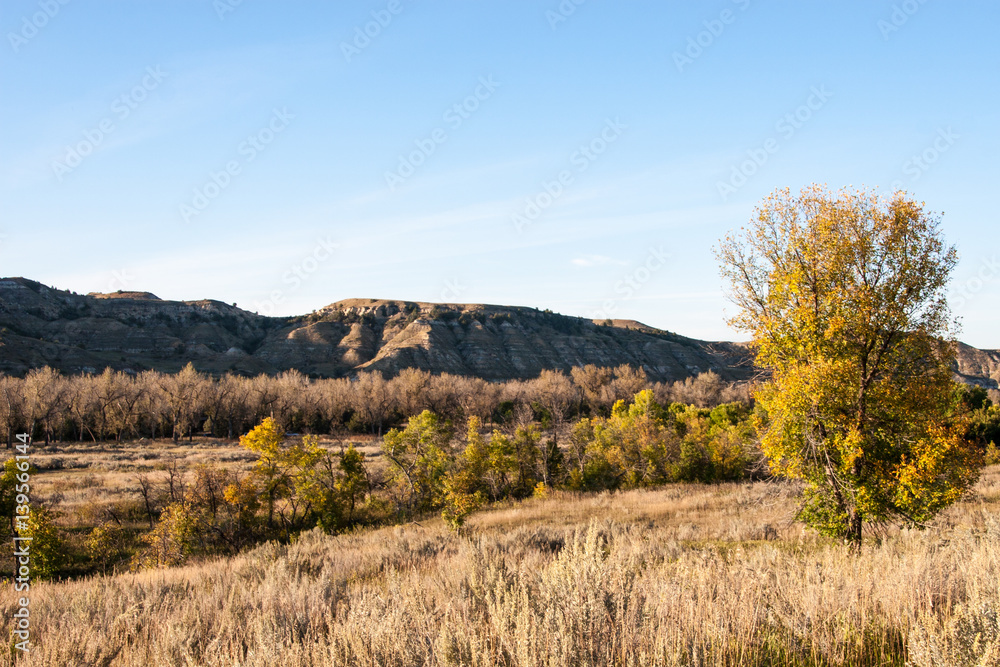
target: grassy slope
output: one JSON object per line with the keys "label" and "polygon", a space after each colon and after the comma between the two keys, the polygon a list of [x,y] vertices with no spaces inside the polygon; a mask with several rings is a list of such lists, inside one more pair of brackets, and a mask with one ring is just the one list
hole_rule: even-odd
{"label": "grassy slope", "polygon": [[[557,495],[476,515],[462,536],[450,534],[439,519],[331,538],[312,532],[290,546],[266,545],[236,558],[173,569],[32,586],[32,631],[38,643],[23,665],[422,665],[656,665],[903,664],[907,645],[915,665],[930,665],[932,651],[946,651],[943,664],[960,664],[953,648],[972,645],[977,630],[986,646],[1000,610],[1000,467],[987,471],[970,500],[950,509],[928,531],[892,531],[879,547],[870,542],[858,558],[791,523],[795,499],[794,486],[768,483],[668,487],[661,490],[590,496]],[[12,592],[0,603],[0,616],[9,619],[14,610]],[[993,655],[980,664],[1000,664],[1000,641],[994,633]]]}

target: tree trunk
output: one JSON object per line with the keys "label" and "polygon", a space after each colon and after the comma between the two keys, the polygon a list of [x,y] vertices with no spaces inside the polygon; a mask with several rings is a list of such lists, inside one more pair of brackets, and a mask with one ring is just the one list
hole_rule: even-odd
{"label": "tree trunk", "polygon": [[845,541],[853,552],[859,551],[862,544],[862,532],[863,524],[861,514],[855,510],[850,513],[849,523],[845,537]]}

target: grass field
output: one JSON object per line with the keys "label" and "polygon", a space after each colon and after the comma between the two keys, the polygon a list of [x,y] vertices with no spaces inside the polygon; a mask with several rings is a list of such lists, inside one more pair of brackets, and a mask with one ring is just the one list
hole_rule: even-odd
{"label": "grass field", "polygon": [[[313,531],[290,545],[267,544],[239,556],[168,569],[32,585],[30,607],[33,650],[20,665],[584,665],[907,665],[1000,665],[1000,467],[988,468],[969,499],[948,509],[925,531],[889,531],[878,544],[871,538],[858,556],[792,522],[797,488],[790,484],[672,485],[658,490],[594,495],[555,494],[478,513],[457,536],[438,519],[332,537]],[[9,619],[15,608],[12,593],[5,596],[0,614]]]}
{"label": "grass field", "polygon": [[[172,467],[188,482],[194,470],[201,464],[237,471],[243,476],[250,471],[257,457],[233,441],[204,437],[175,442],[169,439],[141,440],[120,443],[106,442],[63,442],[32,448],[31,463],[38,469],[32,476],[32,499],[58,512],[57,522],[76,551],[81,551],[83,542],[89,531],[109,518],[109,511],[115,513],[115,518],[125,528],[139,533],[149,526],[139,489],[141,478],[146,478],[161,496]],[[322,445],[335,451],[351,443],[364,453],[374,472],[382,468],[379,445],[373,436],[354,436],[345,440],[319,439]],[[0,576],[11,576],[10,563],[4,559],[0,564]],[[66,569],[75,575],[87,571],[80,565],[71,564]],[[158,498],[158,509],[162,509],[164,498]]]}

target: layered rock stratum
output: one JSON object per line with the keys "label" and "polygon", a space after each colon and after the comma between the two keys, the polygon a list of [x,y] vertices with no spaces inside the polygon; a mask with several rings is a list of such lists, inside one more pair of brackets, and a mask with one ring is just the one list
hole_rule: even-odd
{"label": "layered rock stratum", "polygon": [[[165,301],[146,291],[82,295],[49,287],[25,278],[0,278],[0,372],[19,375],[45,364],[66,373],[97,372],[106,367],[137,372],[149,368],[172,373],[190,361],[201,371],[213,373],[271,374],[294,368],[313,377],[342,377],[365,371],[380,371],[390,376],[407,367],[500,380],[536,377],[543,369],[565,370],[582,365],[614,366],[625,364],[642,367],[652,380],[677,381],[712,369],[727,380],[748,380],[754,373],[746,344],[700,341],[629,320],[597,321],[523,307],[474,304],[437,304],[397,300],[351,299],[336,302],[302,317],[266,317],[216,300]],[[956,372],[966,381],[996,388],[1000,376],[1000,352],[960,346]]]}

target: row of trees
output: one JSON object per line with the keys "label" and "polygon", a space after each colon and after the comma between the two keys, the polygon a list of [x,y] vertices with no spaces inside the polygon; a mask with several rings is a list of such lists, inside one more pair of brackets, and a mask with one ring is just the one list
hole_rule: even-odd
{"label": "row of trees", "polygon": [[232,439],[256,425],[270,415],[290,431],[333,434],[345,430],[379,433],[427,409],[452,420],[476,416],[487,423],[531,418],[530,408],[546,413],[558,425],[571,416],[607,414],[614,402],[651,387],[662,402],[680,401],[705,407],[732,400],[749,400],[747,387],[727,384],[712,372],[672,384],[650,383],[642,370],[626,366],[607,368],[589,366],[574,368],[570,374],[544,370],[538,378],[495,383],[476,378],[432,374],[418,369],[406,369],[390,380],[378,372],[359,374],[356,378],[310,379],[295,370],[272,376],[243,377],[229,374],[216,378],[200,373],[190,364],[174,375],[148,371],[133,375],[106,369],[103,373],[65,376],[47,367],[30,371],[24,378],[0,375],[0,430],[9,446],[17,432],[31,432],[37,440],[119,440],[140,437],[190,437],[198,431]]}
{"label": "row of trees", "polygon": [[741,403],[724,404],[712,409],[681,405],[660,406],[649,389],[639,392],[632,402],[617,401],[608,416],[584,418],[572,426],[567,448],[557,447],[554,433],[546,435],[537,423],[486,428],[478,416],[469,416],[462,427],[428,409],[408,419],[404,427],[390,429],[380,443],[385,465],[368,462],[353,446],[334,451],[320,447],[315,436],[291,436],[270,416],[240,439],[241,445],[258,456],[251,472],[243,475],[223,467],[202,465],[186,474],[173,471],[157,484],[142,476],[137,493],[143,502],[133,506],[133,521],[144,511],[150,529],[129,535],[126,519],[111,512],[91,531],[86,547],[101,566],[128,560],[134,568],[177,565],[193,554],[231,554],[265,539],[287,540],[298,532],[318,526],[328,532],[338,532],[353,526],[392,523],[439,512],[457,529],[471,513],[488,503],[546,494],[551,489],[590,491],[651,487],[677,481],[708,481],[741,479],[763,469],[751,433],[749,406]]}
{"label": "row of trees", "polygon": [[744,479],[756,473],[765,474],[760,453],[753,437],[749,406],[742,403],[723,404],[711,409],[674,403],[666,407],[657,402],[651,389],[638,392],[632,401],[617,400],[609,415],[582,419],[573,426],[568,448],[558,447],[554,436],[547,437],[533,424],[516,427],[513,432],[496,429],[486,433],[477,417],[469,418],[463,440],[456,440],[450,423],[429,411],[409,419],[405,428],[392,430],[383,438],[383,453],[390,465],[386,486],[398,512],[407,515],[440,509],[450,523],[458,527],[469,514],[488,502],[544,494],[552,488],[580,491],[614,490],[653,487],[676,481],[718,481]]}
{"label": "row of trees", "polygon": [[[478,416],[469,417],[461,427],[428,409],[387,432],[381,442],[382,462],[369,461],[354,447],[323,449],[315,436],[291,436],[270,416],[240,439],[241,445],[258,457],[248,473],[208,463],[184,471],[172,463],[156,478],[144,473],[134,476],[134,499],[112,502],[88,518],[81,515],[72,521],[74,535],[89,530],[82,542],[61,531],[52,507],[33,506],[26,534],[32,536],[38,576],[52,576],[74,560],[82,571],[120,566],[153,567],[181,564],[192,555],[233,554],[267,539],[287,540],[299,532],[318,526],[333,533],[356,526],[392,523],[439,511],[457,529],[470,514],[490,503],[547,494],[550,490],[593,491],[647,488],[673,482],[707,482],[746,479],[770,474],[756,434],[768,416],[744,403],[726,403],[710,409],[676,403],[663,406],[649,389],[638,392],[630,402],[617,401],[607,416],[583,417],[564,429],[563,447],[536,422],[486,428]],[[951,413],[971,419],[966,441],[977,444],[1000,430],[1000,407],[993,405],[984,390],[959,387],[953,394]],[[10,458],[0,474],[0,510],[12,518],[18,491],[18,472]],[[984,449],[988,463],[1000,463],[995,445]]]}
{"label": "row of trees", "polygon": [[[468,416],[462,426],[428,409],[385,433],[380,446],[385,465],[371,465],[353,447],[334,452],[320,448],[313,436],[289,437],[274,419],[267,418],[240,440],[242,445],[259,456],[251,475],[242,479],[227,471],[200,467],[186,491],[175,495],[173,484],[158,523],[145,538],[139,562],[148,565],[176,564],[189,552],[234,552],[249,543],[266,538],[286,539],[299,531],[318,526],[331,533],[359,524],[392,523],[439,511],[457,529],[469,515],[489,503],[548,494],[549,490],[592,491],[650,488],[676,482],[731,481],[769,476],[777,460],[768,460],[757,434],[769,432],[771,418],[762,407],[736,401],[707,408],[679,403],[661,404],[649,388],[637,392],[631,401],[617,400],[608,414],[580,418],[564,430],[570,433],[561,447],[556,430],[545,431],[546,423],[526,422],[488,428],[477,415]],[[962,437],[963,451],[984,451],[989,463],[1000,463],[996,450],[982,446],[983,431],[992,435],[1000,426],[1000,411],[981,388],[952,387],[945,414],[950,423],[972,425]],[[910,490],[937,481],[910,481]]]}
{"label": "row of trees", "polygon": [[[202,465],[188,471],[169,464],[165,476],[135,475],[134,499],[87,510],[88,516],[61,519],[58,523],[90,531],[85,540],[60,541],[52,522],[60,513],[40,507],[38,518],[52,562],[46,572],[101,568],[128,562],[135,566],[177,565],[192,554],[233,553],[266,539],[284,539],[316,525],[333,532],[353,525],[386,523],[441,509],[456,526],[484,502],[523,497],[555,487],[585,490],[648,485],[634,476],[615,480],[616,456],[600,423],[621,423],[622,395],[677,397],[705,406],[733,397],[746,398],[746,388],[726,384],[713,372],[670,385],[649,384],[643,371],[629,368],[576,367],[569,375],[548,371],[531,380],[500,383],[408,370],[389,380],[375,373],[349,379],[311,380],[295,372],[276,376],[210,378],[189,365],[176,375],[148,372],[135,376],[108,370],[99,375],[63,376],[48,368],[33,370],[25,378],[0,377],[0,422],[9,433],[28,431],[45,440],[172,436],[177,439],[203,429],[221,436],[243,431],[240,443],[259,457],[251,474],[245,476],[224,466]],[[388,465],[369,465],[353,447],[334,452],[320,447],[315,436],[285,436],[288,431],[338,432],[349,429],[387,429],[382,448]],[[584,433],[569,428],[574,417],[597,428],[602,445],[586,445]],[[704,470],[656,477],[656,481],[714,478]],[[466,423],[464,440],[456,435],[452,424]],[[14,490],[0,483],[0,501]],[[684,413],[684,406],[676,403],[672,415]],[[676,432],[669,447],[679,452]],[[597,459],[613,461],[602,468]]]}

